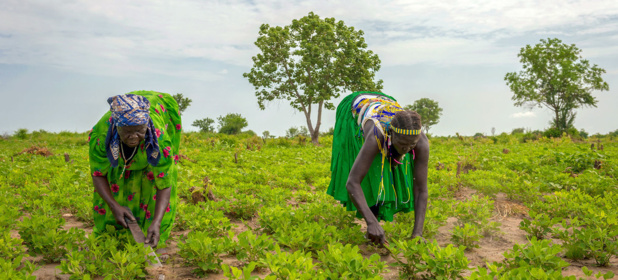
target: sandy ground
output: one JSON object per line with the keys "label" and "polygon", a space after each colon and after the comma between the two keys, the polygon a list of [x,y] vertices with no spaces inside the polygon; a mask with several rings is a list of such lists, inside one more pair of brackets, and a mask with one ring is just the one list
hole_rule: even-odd
{"label": "sandy ground", "polygon": [[[467,276],[478,266],[483,266],[488,262],[498,262],[504,259],[503,253],[512,248],[514,244],[527,244],[526,233],[519,229],[519,224],[527,215],[527,208],[521,205],[507,200],[504,195],[498,194],[495,200],[495,215],[492,220],[501,223],[499,235],[482,239],[480,243],[480,247],[466,252],[466,256],[470,262],[468,271],[463,275]],[[149,270],[150,275],[148,279],[158,279],[159,274],[165,275],[165,279],[228,279],[222,273],[211,274],[204,278],[195,277],[191,272],[193,268],[183,266],[182,260],[177,254],[177,245],[180,235],[186,235],[187,231],[173,232],[168,247],[169,258],[164,264],[163,268],[155,271]],[[563,259],[571,264],[563,270],[563,275],[572,275],[586,279],[581,269],[585,266],[596,272],[604,272],[611,271],[618,275],[618,258],[612,257],[609,267],[596,267],[593,260],[572,261],[568,259]],[[44,264],[33,274],[39,279],[68,279],[68,275],[60,275],[59,263],[52,264]],[[443,246],[450,244],[451,231],[458,219],[450,217],[444,226],[440,228],[436,238],[439,244]],[[378,252],[386,263],[394,263],[393,259],[384,249],[380,250],[372,246],[361,245],[360,250],[365,256]],[[87,228],[70,214],[63,215],[67,222],[64,228],[66,229],[74,227],[83,229],[88,234],[92,232],[92,228]],[[386,279],[398,279],[398,271],[393,268],[389,268],[381,275]],[[475,193],[474,190],[464,189],[455,196],[461,200],[465,200]],[[234,257],[224,256],[223,263],[233,266],[238,266],[242,264]],[[235,225],[234,232],[239,233],[248,229],[246,225],[241,222],[233,222]],[[257,217],[247,222],[250,227],[254,228],[258,226]],[[269,274],[268,270],[252,273],[262,278]],[[363,229],[367,229],[363,221],[358,221]],[[13,237],[19,236],[15,230],[11,232]],[[34,261],[40,261],[40,258],[29,258]]]}

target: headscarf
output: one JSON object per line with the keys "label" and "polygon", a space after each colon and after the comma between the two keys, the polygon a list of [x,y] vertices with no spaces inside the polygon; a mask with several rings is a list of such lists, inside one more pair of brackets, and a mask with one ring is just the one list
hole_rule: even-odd
{"label": "headscarf", "polygon": [[154,126],[149,114],[150,103],[144,96],[130,94],[119,95],[108,98],[107,102],[110,104],[111,118],[105,144],[108,158],[112,167],[117,167],[120,154],[120,138],[118,134],[118,127],[125,126],[134,126],[147,124],[147,130],[144,141],[147,154],[147,159],[148,163],[155,167],[158,163],[160,158],[159,147]]}

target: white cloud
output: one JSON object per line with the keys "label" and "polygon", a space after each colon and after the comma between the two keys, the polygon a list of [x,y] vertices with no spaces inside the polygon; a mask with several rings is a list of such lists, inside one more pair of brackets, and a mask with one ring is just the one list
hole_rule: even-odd
{"label": "white cloud", "polygon": [[536,115],[535,113],[531,111],[526,111],[528,112],[521,112],[515,113],[510,116],[512,118],[532,118],[536,117]]}
{"label": "white cloud", "polygon": [[[563,31],[579,28],[582,34],[616,31],[616,23],[606,24],[618,15],[618,1],[609,0],[587,1],[582,0],[568,1],[556,6],[554,2],[533,0],[515,1],[470,0],[460,1],[412,1],[396,0],[385,2],[358,0],[352,5],[347,1],[243,1],[239,0],[225,1],[160,1],[140,0],[127,2],[119,0],[95,1],[77,0],[61,4],[28,0],[4,0],[0,16],[0,63],[8,64],[43,65],[87,73],[111,75],[129,75],[143,71],[173,76],[179,74],[175,61],[196,59],[250,67],[252,57],[259,50],[253,45],[261,24],[284,25],[313,11],[322,17],[333,17],[364,31],[370,48],[381,57],[384,65],[406,65],[418,63],[449,64],[495,64],[513,60],[520,43],[513,47],[500,45],[496,41],[528,33],[546,34],[544,30]],[[216,70],[205,69],[206,65],[183,66],[196,77],[217,75]],[[616,53],[612,46],[618,45],[618,37],[597,46],[593,53],[604,54]]]}

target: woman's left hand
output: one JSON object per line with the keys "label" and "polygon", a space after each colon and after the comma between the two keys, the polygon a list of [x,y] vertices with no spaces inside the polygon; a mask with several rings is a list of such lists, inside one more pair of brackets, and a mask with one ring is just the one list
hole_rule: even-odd
{"label": "woman's left hand", "polygon": [[154,223],[152,223],[149,227],[147,231],[147,235],[145,240],[145,244],[147,244],[154,248],[156,248],[158,244],[160,236],[160,224]]}

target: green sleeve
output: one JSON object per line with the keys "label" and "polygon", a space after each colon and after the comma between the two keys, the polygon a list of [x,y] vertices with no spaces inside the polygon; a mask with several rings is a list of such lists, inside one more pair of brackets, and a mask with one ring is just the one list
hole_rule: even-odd
{"label": "green sleeve", "polygon": [[93,176],[107,176],[108,172],[110,171],[111,165],[107,157],[105,143],[108,127],[109,129],[109,119],[112,113],[108,112],[101,119],[93,128],[89,135],[89,153],[90,171]]}

